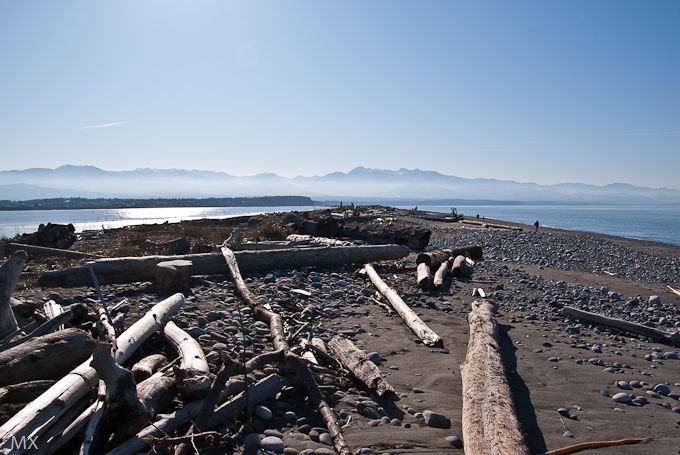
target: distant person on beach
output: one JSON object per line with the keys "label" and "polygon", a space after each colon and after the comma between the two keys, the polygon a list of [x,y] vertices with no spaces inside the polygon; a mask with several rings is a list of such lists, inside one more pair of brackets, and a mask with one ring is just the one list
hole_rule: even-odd
{"label": "distant person on beach", "polygon": [[539,222],[537,219],[534,224],[535,230],[535,232],[537,232],[539,227]]}

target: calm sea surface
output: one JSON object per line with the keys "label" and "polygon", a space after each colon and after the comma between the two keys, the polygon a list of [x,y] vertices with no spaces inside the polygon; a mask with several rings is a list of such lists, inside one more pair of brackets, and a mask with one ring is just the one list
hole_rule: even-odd
{"label": "calm sea surface", "polygon": [[[680,245],[680,207],[656,206],[551,206],[547,205],[497,206],[492,205],[478,206],[462,206],[456,206],[459,213],[469,216],[479,215],[490,218],[532,224],[538,219],[541,225],[583,231],[594,232]],[[451,206],[419,206],[419,210],[425,210],[450,213]]]}
{"label": "calm sea surface", "polygon": [[[620,206],[549,206],[545,205],[501,206],[487,205],[481,206],[462,205],[455,207],[464,215],[485,217],[531,224],[538,219],[543,226],[555,227],[608,234],[680,245],[680,207]],[[282,207],[214,207],[192,208],[151,208],[19,211],[0,211],[0,234],[9,237],[26,232],[34,232],[40,223],[73,223],[78,231],[90,229],[113,228],[128,225],[147,224],[206,218],[226,218],[235,216],[296,210],[309,210],[321,208],[306,206],[286,206]],[[418,206],[422,210],[450,213],[450,206]]]}
{"label": "calm sea surface", "polygon": [[73,223],[77,232],[90,229],[113,228],[129,225],[149,224],[207,218],[226,218],[244,215],[251,215],[264,213],[311,210],[322,208],[309,206],[279,206],[277,207],[201,207],[179,208],[147,208],[111,209],[53,210],[7,211],[0,211],[0,235],[11,237],[23,233],[36,231],[39,224],[48,222],[63,224]]}

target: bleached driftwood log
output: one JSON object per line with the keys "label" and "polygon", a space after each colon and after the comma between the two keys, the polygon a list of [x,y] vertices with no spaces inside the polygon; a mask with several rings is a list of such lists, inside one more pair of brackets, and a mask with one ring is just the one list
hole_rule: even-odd
{"label": "bleached driftwood log", "polygon": [[341,337],[336,336],[329,341],[328,346],[333,356],[360,382],[370,390],[374,391],[381,397],[388,395],[394,395],[395,391],[387,381],[381,375],[380,371],[374,363],[368,359],[366,354],[349,340]]}
{"label": "bleached driftwood log", "polygon": [[95,348],[95,342],[88,333],[79,329],[72,328],[38,337],[1,352],[0,353],[0,386],[42,379],[60,379],[72,369],[87,359]]}
{"label": "bleached driftwood log", "polygon": [[443,285],[444,277],[449,271],[452,263],[452,258],[449,257],[447,260],[442,262],[439,266],[433,280],[433,285],[438,288]]}
{"label": "bleached driftwood log", "polygon": [[465,256],[461,255],[455,257],[451,266],[451,271],[452,275],[458,278],[463,278],[469,275],[472,270],[467,261]]}
{"label": "bleached driftwood log", "polygon": [[431,270],[429,265],[425,263],[417,264],[417,279],[416,283],[417,287],[421,289],[425,289],[429,288],[431,281]]}
{"label": "bleached driftwood log", "polygon": [[167,364],[167,358],[161,354],[152,354],[138,361],[131,369],[131,370],[134,375],[137,382],[140,383],[153,375],[161,367]]}
{"label": "bleached driftwood log", "polygon": [[170,321],[166,325],[163,332],[165,336],[181,357],[180,365],[174,369],[177,379],[177,388],[184,397],[190,399],[198,398],[204,396],[209,390],[211,383],[209,376],[209,367],[205,356],[199,343],[183,330]]}
{"label": "bleached driftwood log", "polygon": [[[163,415],[155,422],[124,443],[111,450],[107,455],[134,455],[148,447],[150,437],[157,437],[170,434],[197,417],[203,406],[203,399],[193,401],[171,414]],[[209,424],[210,427],[219,425],[225,421],[236,416],[247,408],[253,409],[258,404],[274,397],[286,384],[285,379],[278,375],[274,374],[262,379],[250,387],[246,392],[242,392],[218,408],[219,414],[215,413]]]}
{"label": "bleached driftwood log", "polygon": [[443,340],[423,322],[420,318],[401,298],[396,291],[387,285],[379,276],[371,264],[365,264],[364,267],[370,280],[382,295],[387,299],[391,306],[404,322],[425,345],[433,347],[443,347]]}
{"label": "bleached driftwood log", "polygon": [[529,455],[529,451],[519,425],[501,356],[498,340],[498,330],[495,318],[496,306],[488,301],[474,301],[468,319],[470,328],[469,335],[469,342],[465,361],[461,367],[463,393],[462,430],[466,453],[477,455]]}
{"label": "bleached driftwood log", "polygon": [[680,347],[680,331],[676,331],[675,333],[671,333],[648,326],[614,318],[607,317],[602,315],[577,309],[572,307],[565,306],[561,309],[561,313],[565,316],[591,324],[613,328],[620,331],[641,335],[658,342],[678,347]]}
{"label": "bleached driftwood log", "polygon": [[[98,383],[98,377],[95,371],[90,365],[91,359],[88,359],[14,416],[0,427],[0,454],[7,455],[19,455],[26,452],[11,447],[11,435],[23,435],[37,438],[81,399],[87,395]],[[126,361],[149,337],[162,328],[172,315],[176,313],[184,302],[184,297],[180,294],[176,294],[155,305],[139,320],[117,338],[116,361],[120,364]]]}
{"label": "bleached driftwood log", "polygon": [[168,261],[162,261],[156,265],[156,271],[155,282],[157,292],[161,294],[167,294],[175,292],[181,292],[190,289],[191,285],[191,279],[193,264],[191,261],[179,259]]}
{"label": "bleached driftwood log", "polygon": [[76,259],[91,259],[96,257],[96,255],[77,251],[60,249],[16,243],[9,243],[5,245],[5,252],[13,252],[23,250],[31,257],[58,257]]}
{"label": "bleached driftwood log", "polygon": [[294,370],[298,378],[304,385],[310,402],[317,408],[332,439],[335,450],[338,455],[352,455],[346,443],[336,416],[323,397],[317,383],[303,359],[291,352],[287,340],[280,315],[269,310],[259,303],[245,283],[241,275],[237,259],[232,251],[224,246],[221,250],[230,275],[235,285],[237,293],[241,299],[253,309],[255,318],[268,324],[273,344],[275,349],[283,351],[287,364]]}
{"label": "bleached driftwood log", "polygon": [[175,379],[173,375],[162,372],[157,372],[137,385],[137,393],[140,401],[152,419],[153,418],[168,407],[177,394]]}
{"label": "bleached driftwood log", "polygon": [[483,254],[482,246],[478,245],[466,245],[464,246],[448,249],[442,249],[418,254],[416,258],[416,264],[424,263],[433,268],[438,267],[441,263],[445,261],[450,257],[454,257],[461,255],[475,259],[481,259]]}
{"label": "bleached driftwood log", "polygon": [[25,251],[17,251],[7,260],[0,266],[0,340],[14,333],[18,330],[18,325],[10,304],[11,295],[18,283],[21,272],[25,265],[27,259],[27,255]]}
{"label": "bleached driftwood log", "polygon": [[7,403],[25,403],[30,401],[37,397],[54,384],[55,380],[36,380],[15,384],[11,384],[0,388],[0,404]]}
{"label": "bleached driftwood log", "polygon": [[[95,272],[101,284],[108,284],[150,281],[155,279],[156,264],[169,260],[181,259],[193,261],[193,275],[212,275],[225,273],[223,256],[218,253],[206,253],[175,256],[152,256],[100,259],[89,263],[85,266],[45,272],[39,276],[39,284],[44,287],[55,286],[70,287],[91,285],[89,266]],[[239,262],[241,270],[247,271],[295,268],[305,266],[328,266],[403,258],[408,255],[411,250],[407,247],[396,245],[362,245],[352,246],[296,248],[259,251],[239,251],[234,253]]]}
{"label": "bleached driftwood log", "polygon": [[351,246],[355,244],[350,241],[340,240],[331,238],[323,237],[317,237],[309,235],[301,234],[292,234],[287,236],[286,240],[293,242],[297,244],[306,244],[318,246]]}

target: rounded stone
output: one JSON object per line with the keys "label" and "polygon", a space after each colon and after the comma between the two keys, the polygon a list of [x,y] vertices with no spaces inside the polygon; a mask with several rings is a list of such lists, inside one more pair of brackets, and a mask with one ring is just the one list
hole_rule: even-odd
{"label": "rounded stone", "polygon": [[255,407],[255,412],[256,416],[264,420],[270,420],[273,418],[273,414],[271,410],[265,406],[259,405]]}
{"label": "rounded stone", "polygon": [[628,403],[632,401],[632,399],[630,395],[626,393],[622,392],[614,395],[611,399],[616,402],[621,403]]}
{"label": "rounded stone", "polygon": [[368,425],[371,427],[377,427],[379,426],[381,422],[380,419],[373,419],[368,422]]}
{"label": "rounded stone", "polygon": [[562,407],[557,410],[558,414],[559,414],[564,417],[571,417],[570,412],[568,409]]}
{"label": "rounded stone", "polygon": [[282,453],[285,446],[283,440],[277,437],[273,436],[267,436],[260,441],[260,446],[262,449],[277,453]]}
{"label": "rounded stone", "polygon": [[333,444],[333,442],[330,434],[326,432],[319,434],[319,442],[326,445],[330,445],[329,446]]}
{"label": "rounded stone", "polygon": [[260,444],[260,434],[256,433],[251,433],[244,437],[244,447],[249,450],[254,450],[259,448]]}
{"label": "rounded stone", "polygon": [[445,438],[445,439],[449,445],[457,449],[462,449],[463,447],[463,443],[462,439],[458,436],[457,435],[453,435]]}
{"label": "rounded stone", "polygon": [[286,447],[285,449],[284,447],[283,454],[286,455],[299,455],[300,452],[296,449],[291,447]]}
{"label": "rounded stone", "polygon": [[661,395],[665,396],[670,395],[671,391],[670,387],[665,384],[658,384],[654,387],[653,391]]}
{"label": "rounded stone", "polygon": [[284,416],[287,422],[291,423],[291,424],[296,422],[297,421],[297,417],[295,413],[292,411],[287,411]]}

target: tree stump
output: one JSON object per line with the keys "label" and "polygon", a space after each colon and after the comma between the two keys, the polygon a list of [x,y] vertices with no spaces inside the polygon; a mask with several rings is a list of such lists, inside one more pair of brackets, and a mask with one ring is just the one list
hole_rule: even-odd
{"label": "tree stump", "polygon": [[192,269],[193,265],[192,261],[179,259],[177,260],[165,261],[161,262],[156,265],[156,289],[159,294],[167,294],[185,291],[190,289]]}

